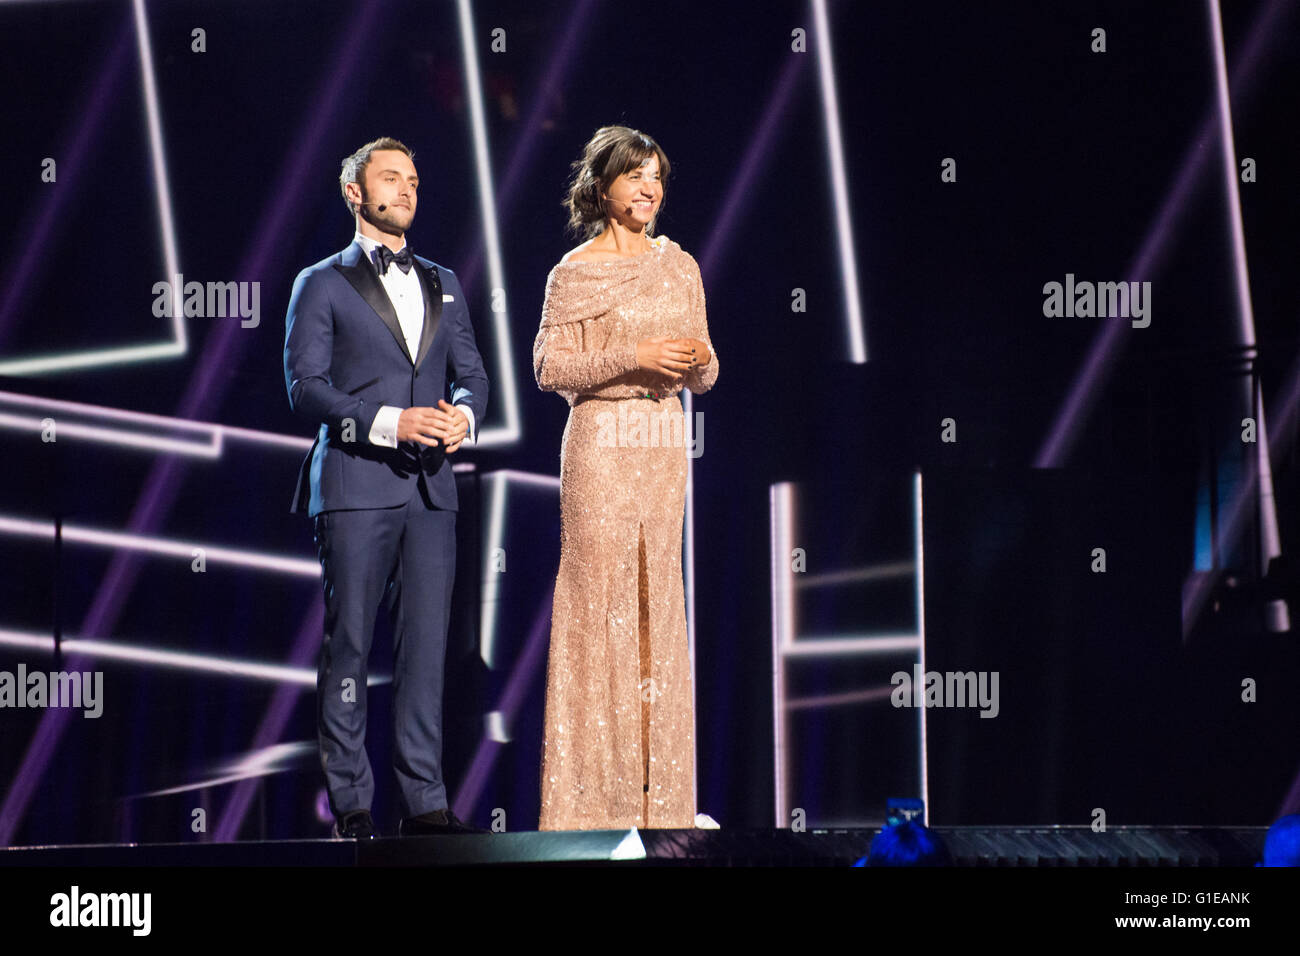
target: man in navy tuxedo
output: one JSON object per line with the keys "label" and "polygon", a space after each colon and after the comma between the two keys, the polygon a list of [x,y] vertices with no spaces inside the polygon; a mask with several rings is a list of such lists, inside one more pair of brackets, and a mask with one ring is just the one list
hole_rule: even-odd
{"label": "man in navy tuxedo", "polygon": [[378,605],[387,597],[394,627],[394,762],[403,807],[400,834],[469,831],[450,811],[441,767],[443,674],[454,569],[457,495],[449,457],[474,436],[487,408],[488,382],[476,344],[463,292],[453,272],[411,252],[404,239],[416,212],[418,179],[409,148],[385,137],[367,144],[344,160],[339,185],[357,228],[348,248],[302,271],[295,281],[286,319],[284,370],[291,408],[320,426],[313,446],[303,463],[291,511],[311,515],[324,578],[325,622],[317,685],[319,746],[337,836],[367,838],[377,833],[370,812],[374,783],[365,749],[367,665]]}

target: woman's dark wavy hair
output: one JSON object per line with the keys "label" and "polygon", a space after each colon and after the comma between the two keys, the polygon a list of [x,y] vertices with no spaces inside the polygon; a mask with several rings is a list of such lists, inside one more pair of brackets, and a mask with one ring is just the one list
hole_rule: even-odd
{"label": "woman's dark wavy hair", "polygon": [[[608,217],[601,196],[619,176],[635,169],[652,155],[658,158],[663,197],[655,217],[656,221],[666,199],[670,163],[662,148],[649,136],[635,129],[618,125],[599,128],[586,145],[580,158],[572,164],[572,175],[567,196],[562,203],[569,212],[568,230],[589,240],[603,231]],[[651,221],[646,231],[648,236],[653,236],[655,222]]]}

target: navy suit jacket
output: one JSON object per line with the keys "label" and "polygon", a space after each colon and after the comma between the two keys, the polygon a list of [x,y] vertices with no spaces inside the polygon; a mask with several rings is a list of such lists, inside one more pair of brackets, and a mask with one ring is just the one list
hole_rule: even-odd
{"label": "navy suit jacket", "polygon": [[394,450],[370,443],[369,432],[380,406],[437,406],[438,399],[447,399],[471,407],[477,429],[484,421],[489,385],[475,341],[464,294],[453,272],[421,257],[414,257],[425,301],[425,317],[417,355],[410,356],[398,317],[373,265],[355,241],[342,251],[302,271],[295,280],[286,320],[284,371],[291,409],[319,425],[318,435],[301,468],[290,511],[314,516],[327,510],[389,508],[409,502],[415,480],[425,483],[435,507],[457,511],[457,495],[451,467],[441,443],[435,449],[407,441]]}

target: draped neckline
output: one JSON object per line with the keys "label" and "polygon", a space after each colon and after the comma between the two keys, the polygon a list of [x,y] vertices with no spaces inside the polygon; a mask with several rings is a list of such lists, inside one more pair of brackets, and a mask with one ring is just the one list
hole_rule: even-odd
{"label": "draped neckline", "polygon": [[555,268],[586,267],[598,268],[612,266],[623,266],[630,263],[641,264],[643,260],[657,253],[661,255],[669,248],[671,241],[666,235],[661,235],[650,240],[651,248],[645,252],[632,256],[624,256],[610,259],[592,260],[567,260],[557,263]]}

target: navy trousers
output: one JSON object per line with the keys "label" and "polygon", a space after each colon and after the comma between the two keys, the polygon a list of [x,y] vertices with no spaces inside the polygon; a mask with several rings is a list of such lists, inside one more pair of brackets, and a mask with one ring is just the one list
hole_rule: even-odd
{"label": "navy trousers", "polygon": [[323,570],[325,609],[324,639],[318,667],[318,738],[331,810],[338,819],[348,812],[370,808],[374,790],[373,774],[365,748],[368,662],[377,610],[386,597],[394,628],[394,764],[405,817],[414,816],[449,806],[442,771],[442,707],[444,668],[455,565],[455,512],[434,508],[419,480],[408,504],[392,508],[323,512],[315,518],[315,539]]}

